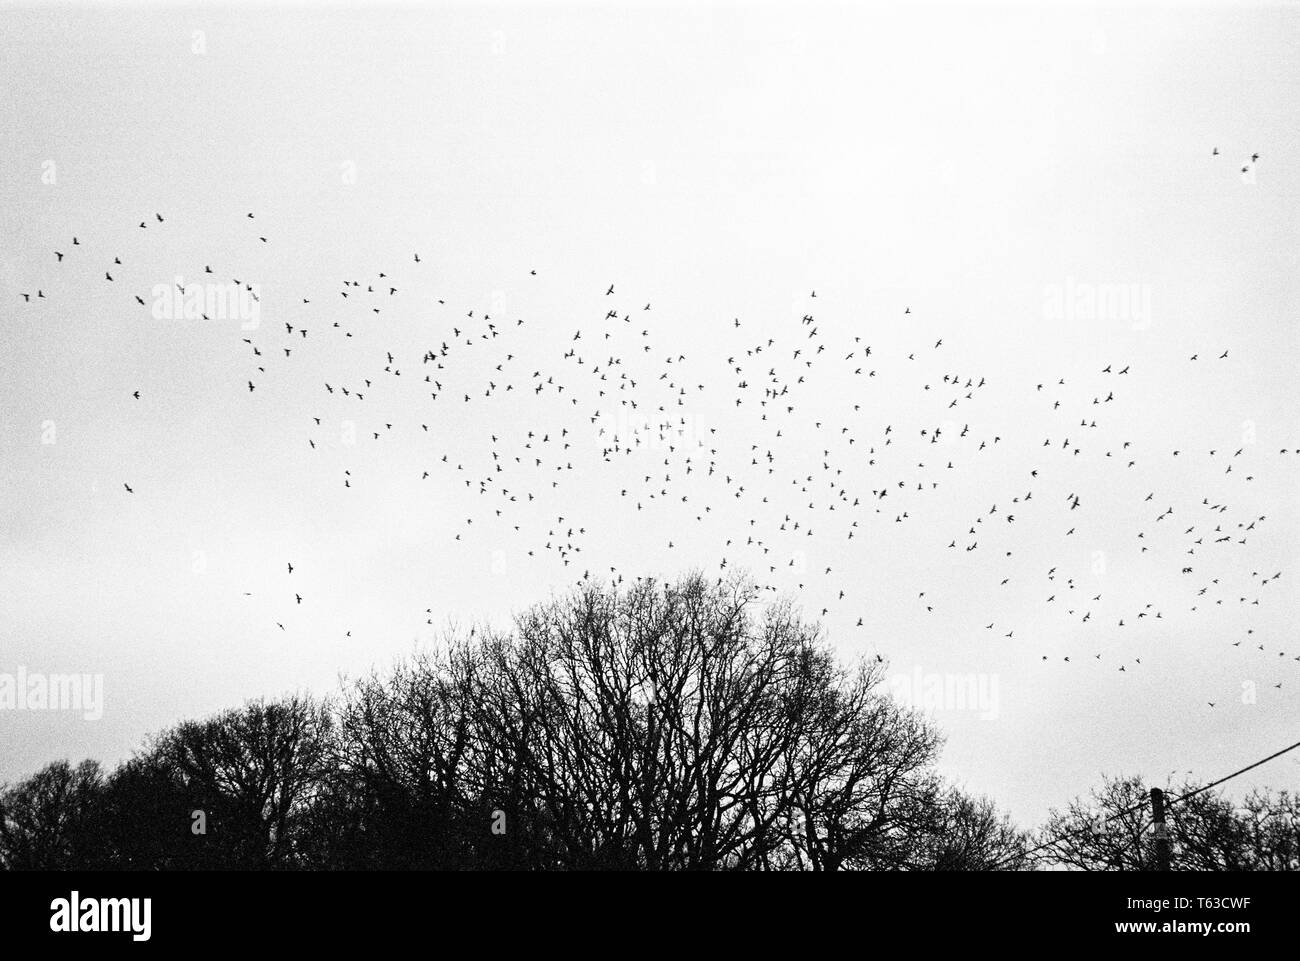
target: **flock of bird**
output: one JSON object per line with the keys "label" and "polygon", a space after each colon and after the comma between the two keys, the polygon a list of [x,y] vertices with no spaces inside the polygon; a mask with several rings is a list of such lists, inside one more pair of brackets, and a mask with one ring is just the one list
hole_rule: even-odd
{"label": "flock of bird", "polygon": [[[742,568],[772,597],[793,591],[823,618],[834,611],[862,631],[871,629],[855,580],[862,566],[888,561],[872,553],[872,535],[885,523],[937,552],[936,566],[954,564],[978,572],[993,606],[1000,592],[1028,591],[1070,646],[1035,643],[1035,660],[1133,673],[1142,669],[1141,645],[1117,654],[1082,647],[1094,636],[1121,637],[1170,614],[1239,607],[1245,627],[1227,643],[1294,665],[1300,652],[1256,637],[1249,615],[1276,587],[1284,572],[1256,570],[1250,551],[1269,519],[1246,505],[1255,474],[1275,460],[1300,457],[1300,446],[1261,451],[1241,444],[1153,449],[1126,436],[1126,416],[1115,412],[1141,368],[1138,358],[1120,357],[1082,377],[1056,375],[1011,387],[1056,425],[1044,437],[1007,436],[981,424],[981,407],[997,373],[967,368],[940,337],[894,353],[820,315],[815,289],[781,336],[751,335],[741,317],[721,318],[702,358],[659,331],[652,302],[635,301],[607,280],[589,292],[600,308],[572,327],[525,339],[526,319],[432,297],[413,304],[405,291],[427,284],[436,265],[412,251],[403,265],[339,279],[333,290],[301,291],[283,317],[240,335],[235,345],[246,366],[238,392],[257,402],[259,388],[289,369],[315,386],[303,405],[301,444],[310,458],[329,448],[360,460],[365,447],[398,441],[420,445],[419,482],[463,486],[476,505],[449,530],[448,557],[489,539],[528,563],[553,563],[560,579],[624,581],[620,566],[587,562],[593,491],[615,498],[626,524],[661,530],[667,552],[720,526],[717,577]],[[1125,496],[1135,524],[1124,552],[1176,574],[1181,590],[1128,607],[1065,561],[1027,574],[1016,559],[1023,541],[1067,543],[1097,521],[1101,494],[1074,484],[1084,462],[1108,473],[1106,501]],[[981,507],[936,535],[935,522],[956,491],[972,492],[967,477],[1011,446],[1036,449],[1030,469],[1004,479]],[[123,260],[74,236],[49,254],[57,279],[20,295],[28,307],[56,302],[57,283],[75,271],[103,273],[102,285],[120,286]],[[1214,480],[1198,498],[1181,488],[1138,490],[1130,479],[1177,457],[1180,477],[1197,471]],[[410,322],[418,315],[424,346],[414,351],[367,346],[375,335]],[[971,631],[1008,642],[1026,638],[1012,614],[971,619]],[[452,421],[481,432],[489,456],[480,462],[447,440],[441,428]],[[254,298],[259,290],[229,266],[201,265],[204,282],[232,284]],[[882,419],[877,385],[888,378],[891,392],[906,391],[907,414]],[[933,586],[921,582],[914,603],[919,619],[946,604]],[[271,244],[254,213],[238,214],[249,245]],[[351,359],[348,373],[328,372],[317,344]],[[813,546],[833,542],[840,563],[807,565]],[[1202,362],[1198,351],[1178,358],[1182,363],[1230,363],[1230,348],[1222,344]],[[499,423],[492,410],[507,400],[526,413]],[[329,439],[336,425],[361,423],[357,438]],[[141,291],[122,291],[124,306],[149,310]],[[360,482],[351,464],[336,477],[342,489]],[[289,611],[311,601],[285,585]],[[123,388],[132,403],[149,404],[137,385]],[[136,230],[171,224],[157,212]],[[913,323],[911,306],[898,304],[898,322]],[[150,496],[128,477],[124,494]],[[1270,684],[1280,690],[1288,678],[1278,669]],[[851,389],[826,391],[828,378]]]}
{"label": "flock of bird", "polygon": [[[1241,169],[1241,173],[1245,174],[1249,173],[1253,165],[1257,163],[1260,159],[1260,154],[1256,152],[1251,154],[1248,162],[1244,163]],[[1217,147],[1212,148],[1212,156],[1221,156]]]}

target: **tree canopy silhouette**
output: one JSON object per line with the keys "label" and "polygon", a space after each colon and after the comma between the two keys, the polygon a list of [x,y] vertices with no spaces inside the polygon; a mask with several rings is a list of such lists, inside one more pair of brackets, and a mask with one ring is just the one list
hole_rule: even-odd
{"label": "tree canopy silhouette", "polygon": [[[1300,797],[1287,792],[1251,791],[1239,806],[1213,791],[1197,792],[1197,785],[1187,784],[1167,788],[1166,823],[1172,850],[1171,863],[1175,870],[1208,871],[1300,871]],[[1158,867],[1152,838],[1153,816],[1149,801],[1150,787],[1140,778],[1107,778],[1085,798],[1074,799],[1064,811],[1053,811],[1041,833],[1046,841],[1055,841],[1036,857],[1048,865],[1088,870],[1154,870]]]}
{"label": "tree canopy silhouette", "polygon": [[[1116,779],[1052,816],[1039,834],[1046,847],[1030,857],[1030,840],[992,803],[945,783],[935,770],[943,738],[930,720],[887,695],[880,658],[845,663],[789,602],[760,602],[755,586],[743,578],[711,581],[696,573],[669,583],[640,578],[625,587],[587,583],[517,614],[512,629],[457,632],[386,671],[355,679],[324,701],[302,695],[252,703],[158,733],[141,751],[107,775],[96,762],[57,762],[0,792],[0,866],[7,868],[267,869],[980,870],[1048,866],[1092,870],[1152,868],[1148,794],[1140,779]],[[1300,866],[1295,796],[1256,791],[1239,807],[1210,791],[1180,801],[1176,790],[1169,812],[1175,867],[1193,870],[1294,870]],[[1111,816],[1106,833],[1092,831],[1098,815]]]}

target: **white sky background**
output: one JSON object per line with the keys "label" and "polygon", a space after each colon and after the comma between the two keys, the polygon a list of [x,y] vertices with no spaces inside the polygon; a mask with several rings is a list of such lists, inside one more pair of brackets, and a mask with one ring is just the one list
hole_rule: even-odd
{"label": "white sky background", "polygon": [[[1221,775],[1296,740],[1300,670],[1294,591],[1300,461],[1296,402],[1299,34],[1295,7],[765,7],[538,4],[439,8],[4,7],[0,28],[0,670],[104,673],[105,715],[92,723],[71,712],[0,712],[0,781],[62,756],[120,761],[152,731],[262,695],[334,689],[338,676],[386,666],[453,620],[494,622],[591,572],[664,575],[739,566],[801,601],[845,655],[883,653],[894,674],[977,674],[997,681],[997,719],[946,707],[933,714],[948,736],[942,771],[1031,824],[1110,773]],[[132,299],[176,278],[259,283],[262,323],[158,321]],[[1151,298],[1149,316],[1051,318],[1046,295],[1066,284],[1135,285]],[[600,450],[661,404],[695,433],[604,462]],[[1237,782],[1296,788],[1295,763],[1282,759]],[[987,380],[969,401],[941,379]],[[419,359],[445,341],[453,348],[438,372]],[[788,397],[761,407],[771,368]],[[324,382],[362,389],[364,401],[325,392]],[[501,336],[481,341],[488,312]]]}

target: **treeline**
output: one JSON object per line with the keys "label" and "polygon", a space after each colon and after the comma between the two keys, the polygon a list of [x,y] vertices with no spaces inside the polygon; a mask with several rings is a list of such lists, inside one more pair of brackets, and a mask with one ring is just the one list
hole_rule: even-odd
{"label": "treeline", "polygon": [[[92,761],[54,764],[0,792],[0,865],[8,869],[269,869],[962,870],[1025,869],[1045,861],[1087,868],[1148,867],[1141,813],[1124,830],[1136,832],[1136,855],[1127,854],[1133,838],[1093,831],[1096,808],[1083,805],[1054,816],[1046,831],[1083,833],[1079,843],[1031,852],[1039,839],[1017,830],[993,804],[945,784],[935,770],[942,739],[931,723],[882,692],[883,666],[875,660],[844,666],[789,604],[758,605],[752,584],[691,576],[671,585],[641,579],[626,590],[589,585],[523,613],[510,633],[474,633],[351,684],[326,701],[300,696],[259,702],[165,731],[111,773]],[[1259,797],[1258,824],[1238,830],[1232,807],[1208,792],[1198,811],[1172,823],[1198,846],[1196,867],[1295,867],[1293,800]],[[1143,790],[1137,782],[1117,782],[1116,804]]]}

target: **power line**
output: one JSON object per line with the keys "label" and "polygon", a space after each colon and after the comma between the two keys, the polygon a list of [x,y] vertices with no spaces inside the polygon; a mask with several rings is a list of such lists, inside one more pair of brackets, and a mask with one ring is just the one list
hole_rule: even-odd
{"label": "power line", "polygon": [[[1171,807],[1215,787],[1300,747],[1299,741],[1245,767],[1176,798],[1167,800],[1166,807]],[[1027,858],[1040,851],[1061,842],[1092,831],[1092,826],[1071,831],[1053,838],[1021,854],[1011,855],[996,862],[991,868],[995,870],[1011,859],[1018,857]],[[1143,800],[1104,819],[1103,825],[1123,817],[1146,806],[1149,802],[1148,797]]]}
{"label": "power line", "polygon": [[1300,747],[1300,741],[1250,765],[1220,779],[1179,797],[1169,803],[1178,803],[1216,786],[1265,763]]}

